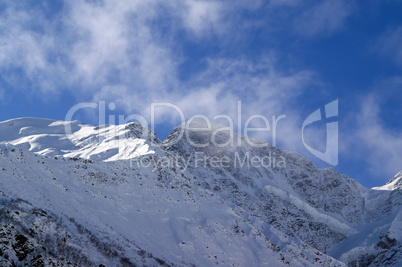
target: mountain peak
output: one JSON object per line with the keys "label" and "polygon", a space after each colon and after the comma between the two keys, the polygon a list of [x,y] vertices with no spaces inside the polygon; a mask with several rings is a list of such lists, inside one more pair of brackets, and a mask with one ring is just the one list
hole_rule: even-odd
{"label": "mountain peak", "polygon": [[150,129],[137,122],[134,122],[132,123],[125,124],[124,130],[128,130],[125,134],[126,139],[127,138],[141,138],[147,140],[152,143],[155,144],[160,144],[161,142],[157,137],[155,133]]}
{"label": "mountain peak", "polygon": [[375,187],[372,189],[379,190],[402,190],[402,170],[399,172],[391,179],[384,185],[380,187]]}

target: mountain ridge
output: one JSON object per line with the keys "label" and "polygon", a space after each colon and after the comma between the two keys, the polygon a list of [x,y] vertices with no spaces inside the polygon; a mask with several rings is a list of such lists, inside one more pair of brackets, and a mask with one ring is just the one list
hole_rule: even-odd
{"label": "mountain ridge", "polygon": [[[74,154],[69,150],[61,157],[46,149],[46,142],[38,145],[38,141],[45,140],[44,132],[33,127],[22,131],[24,136],[10,141],[0,135],[1,191],[10,198],[23,198],[35,207],[52,212],[61,217],[72,218],[98,238],[127,239],[125,251],[122,256],[144,265],[153,258],[143,259],[137,256],[145,250],[163,261],[182,265],[193,264],[200,265],[227,265],[239,263],[242,267],[251,262],[256,265],[294,265],[298,266],[315,265],[336,266],[379,263],[383,265],[397,266],[402,260],[402,256],[399,249],[402,232],[400,228],[402,198],[400,190],[382,191],[365,188],[352,179],[331,169],[320,170],[301,155],[286,152],[268,144],[262,147],[251,147],[245,136],[240,138],[241,144],[228,147],[197,147],[192,144],[202,144],[214,137],[217,145],[226,143],[231,135],[230,131],[193,131],[190,126],[185,129],[192,143],[182,138],[175,143],[168,140],[177,134],[177,128],[161,143],[155,135],[138,124],[105,127],[83,126],[75,121],[77,132],[84,127],[92,130],[78,136],[75,145],[90,140],[86,145],[78,146],[79,154]],[[268,156],[286,159],[286,166],[217,166],[209,164],[197,166],[196,152],[206,157],[229,158],[229,163],[235,162],[234,153],[251,158]],[[110,141],[117,150],[112,156],[100,157],[96,148],[103,145],[110,146]],[[128,143],[119,144],[122,139],[135,140],[135,144],[127,154],[120,153]],[[48,135],[60,141],[61,135],[53,128]],[[29,126],[23,123],[15,126],[14,134]],[[0,131],[12,122],[0,123]],[[188,165],[180,164],[179,158],[186,158]],[[30,130],[34,137],[41,135],[41,139],[26,135]],[[90,153],[84,154],[92,146],[96,147]],[[64,124],[59,122],[50,127],[56,127]],[[100,130],[101,138],[93,133]],[[128,157],[121,159],[117,156],[124,155]]]}

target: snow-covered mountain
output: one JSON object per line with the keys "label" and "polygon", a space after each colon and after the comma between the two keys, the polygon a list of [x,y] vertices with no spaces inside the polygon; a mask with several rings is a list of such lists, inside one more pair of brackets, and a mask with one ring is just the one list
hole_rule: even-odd
{"label": "snow-covered mountain", "polygon": [[83,124],[77,121],[67,122],[30,118],[21,118],[0,123],[0,247],[1,267],[23,262],[31,266],[63,265],[68,266],[125,266],[143,265],[195,266],[285,266],[402,266],[402,191],[397,186],[376,190],[365,188],[354,180],[331,169],[320,169],[298,154],[285,152],[264,142],[237,135],[217,124],[212,124],[209,130],[199,130],[206,127],[197,121],[179,126],[161,143],[153,132],[137,123],[96,127]]}
{"label": "snow-covered mountain", "polygon": [[106,161],[111,161],[129,159],[138,156],[154,153],[149,147],[151,143],[160,143],[155,134],[150,130],[137,123],[133,123],[125,125],[105,125],[98,127],[83,124],[78,121],[68,122],[45,119],[29,118],[21,118],[2,122],[0,124],[0,142],[27,148],[27,149],[40,155],[50,156],[77,157],[87,159]]}
{"label": "snow-covered mountain", "polygon": [[384,185],[380,187],[375,187],[372,189],[379,190],[402,190],[402,171],[401,171],[398,173],[390,180]]}

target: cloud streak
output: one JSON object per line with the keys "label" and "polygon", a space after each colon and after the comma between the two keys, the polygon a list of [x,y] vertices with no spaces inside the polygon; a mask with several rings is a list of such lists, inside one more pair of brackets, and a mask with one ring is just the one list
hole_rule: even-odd
{"label": "cloud streak", "polygon": [[373,49],[374,50],[378,52],[385,57],[392,59],[397,64],[401,66],[402,66],[402,26],[399,27],[391,29],[388,30],[379,37],[374,46]]}
{"label": "cloud streak", "polygon": [[296,31],[300,34],[308,37],[319,34],[323,34],[328,35],[340,29],[344,26],[346,19],[351,15],[353,11],[353,7],[350,1],[345,1],[330,0],[326,1],[320,1],[320,3],[312,6],[302,12],[300,16],[295,20],[295,25]]}
{"label": "cloud streak", "polygon": [[[8,3],[0,19],[0,26],[4,31],[0,37],[0,58],[1,68],[10,72],[10,78],[13,70],[22,70],[30,86],[44,93],[56,92],[62,88],[73,91],[79,88],[80,95],[84,91],[91,93],[96,92],[104,86],[125,86],[143,97],[149,93],[153,95],[157,91],[163,96],[179,85],[178,68],[186,57],[181,50],[180,40],[175,38],[183,29],[194,42],[216,38],[225,43],[229,32],[247,30],[237,21],[240,10],[254,10],[262,5],[258,2],[250,4],[244,1],[234,1],[232,5],[223,7],[220,1],[170,1],[166,3],[159,1],[90,1],[78,0],[63,3],[65,7],[49,18],[39,4],[32,7],[26,4]],[[329,29],[330,31],[339,27],[348,13],[344,4],[314,4],[311,8],[315,10],[309,18],[299,17],[305,23],[298,23],[303,31],[311,34]],[[273,13],[278,5],[273,1],[268,7]],[[328,10],[331,10],[331,16],[325,15]]]}
{"label": "cloud streak", "polygon": [[353,120],[351,135],[346,138],[342,149],[345,156],[352,157],[358,157],[366,162],[370,172],[377,176],[382,176],[383,182],[389,180],[393,175],[401,170],[402,154],[402,134],[389,128],[381,118],[380,114],[382,109],[380,102],[382,98],[378,93],[373,92],[363,98],[361,107],[359,111],[352,114],[356,117]]}

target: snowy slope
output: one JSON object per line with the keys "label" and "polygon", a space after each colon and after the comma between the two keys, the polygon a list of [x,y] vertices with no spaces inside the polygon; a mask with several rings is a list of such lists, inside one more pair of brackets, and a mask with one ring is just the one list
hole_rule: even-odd
{"label": "snowy slope", "polygon": [[53,156],[76,157],[88,159],[108,161],[121,160],[133,158],[141,155],[145,155],[154,153],[150,146],[159,141],[153,132],[137,123],[131,123],[123,125],[104,125],[97,127],[83,124],[78,121],[68,122],[58,121],[46,119],[28,118],[21,118],[2,122],[0,124],[0,143],[8,143],[22,147],[41,155]]}
{"label": "snowy slope", "polygon": [[[208,131],[194,130],[203,126],[198,123],[180,125],[161,143],[153,133],[139,124],[131,124],[98,128],[75,122],[63,122],[40,119],[24,118],[0,123],[0,190],[3,197],[2,208],[14,213],[17,207],[7,204],[18,199],[28,202],[30,207],[19,208],[20,214],[37,208],[56,218],[58,227],[77,240],[76,247],[86,247],[85,256],[94,264],[129,266],[127,261],[142,265],[166,264],[208,266],[214,265],[233,266],[313,266],[342,266],[346,264],[367,264],[400,266],[402,259],[400,247],[402,238],[401,219],[402,196],[400,190],[386,191],[370,190],[332,169],[321,170],[296,153],[289,153],[271,146],[263,141],[251,140],[265,147],[252,147],[246,138],[222,129],[221,125],[213,124]],[[277,163],[284,159],[285,165],[258,166],[234,165],[240,159],[267,156]],[[103,250],[92,241],[91,236],[118,252],[99,257]],[[212,157],[229,159],[226,166],[215,166]],[[39,243],[42,237],[34,235],[29,237],[30,244]],[[69,136],[63,133],[66,124],[70,124],[73,133]],[[231,138],[236,140],[232,145],[221,146]],[[210,143],[213,137],[216,143],[198,147],[193,145]],[[18,261],[10,245],[7,252]],[[88,235],[78,234],[76,225],[80,225],[81,232]],[[190,138],[175,139],[181,134]],[[12,240],[19,233],[12,233]],[[29,225],[31,219],[24,223]]]}
{"label": "snowy slope", "polygon": [[[140,169],[132,168],[125,162],[102,163],[78,159],[68,160],[42,157],[10,146],[2,146],[1,151],[1,164],[2,168],[0,186],[5,194],[13,198],[19,197],[29,202],[32,206],[55,213],[60,217],[70,218],[87,229],[101,240],[107,239],[118,244],[124,243],[124,255],[135,261],[138,256],[139,251],[143,250],[164,261],[184,265],[194,264],[203,266],[218,264],[228,266],[232,264],[261,266],[271,264],[280,265],[286,262],[301,266],[313,263],[317,257],[317,263],[337,263],[334,259],[324,255],[317,256],[318,251],[304,244],[303,246],[293,238],[285,235],[260,221],[251,224],[238,215],[233,207],[225,205],[220,197],[200,188],[193,188],[193,183],[190,178],[169,170],[159,169],[152,173],[152,168]],[[88,251],[88,257],[97,264],[105,264],[105,261],[96,261],[98,252]],[[307,259],[299,257],[303,253]]]}
{"label": "snowy slope", "polygon": [[398,173],[390,180],[384,185],[380,187],[375,187],[372,189],[377,190],[402,190],[402,171],[401,171]]}

